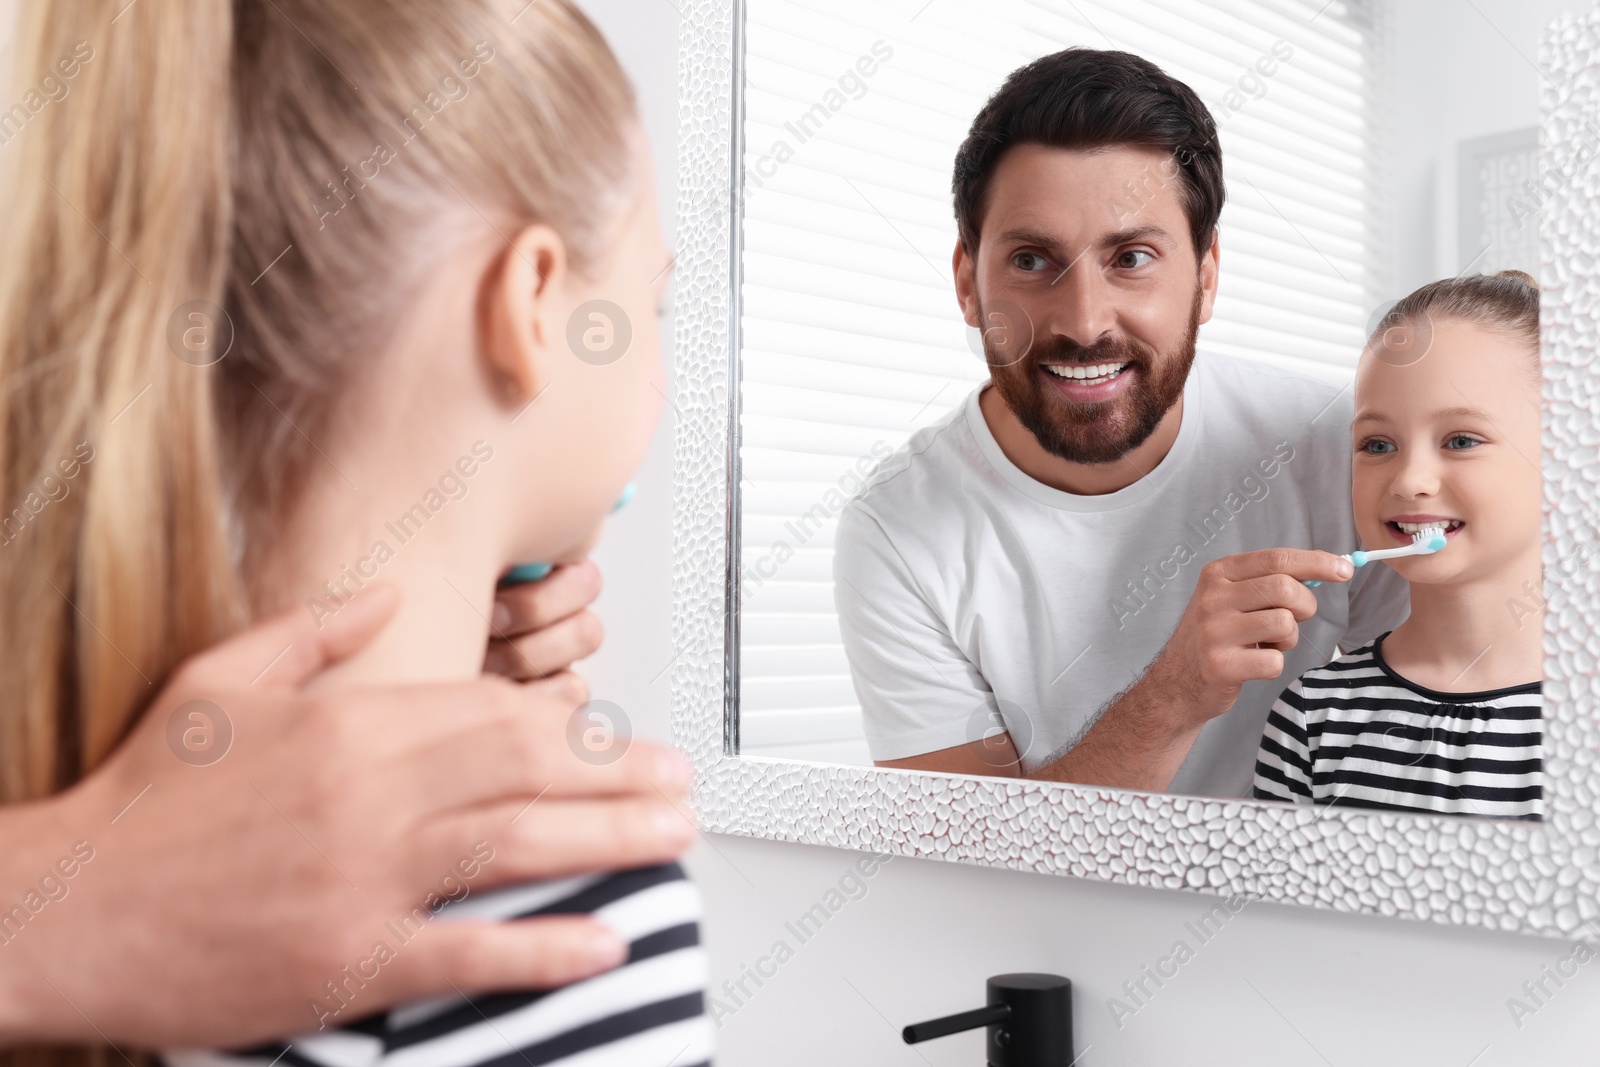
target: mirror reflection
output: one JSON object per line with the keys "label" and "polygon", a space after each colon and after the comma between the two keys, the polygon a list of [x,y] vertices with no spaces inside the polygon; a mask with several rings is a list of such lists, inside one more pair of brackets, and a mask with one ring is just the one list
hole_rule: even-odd
{"label": "mirror reflection", "polygon": [[1537,173],[1537,32],[1572,4],[1240,0],[1230,3],[863,3],[748,0],[743,96],[737,739],[740,754],[1295,802],[1526,819],[1540,818],[1542,630],[1538,230],[1542,175]]}

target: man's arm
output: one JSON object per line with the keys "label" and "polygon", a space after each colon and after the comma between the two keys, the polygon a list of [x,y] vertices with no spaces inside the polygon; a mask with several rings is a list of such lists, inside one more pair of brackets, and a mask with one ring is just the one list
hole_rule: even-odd
{"label": "man's arm", "polygon": [[1141,678],[1114,699],[1079,743],[1029,776],[1042,779],[1148,790],[1167,790],[1205,724],[1231,709],[1245,681],[1277,678],[1284,669],[1283,653],[1298,643],[1298,623],[1315,615],[1317,602],[1305,579],[1344,582],[1355,572],[1349,561],[1323,551],[1280,548],[1239,554],[1207,563],[1173,635]]}
{"label": "man's arm", "polygon": [[[1346,581],[1354,571],[1349,562],[1328,552],[1294,549],[1268,549],[1223,558],[1205,565],[1182,618],[1164,648],[1142,677],[1111,701],[1083,737],[1067,750],[1026,773],[1030,778],[1154,791],[1167,790],[1205,723],[1231,709],[1245,681],[1278,678],[1284,667],[1283,652],[1298,643],[1298,623],[1316,614],[1316,598],[1303,580]],[[883,766],[991,775],[1006,774],[985,757],[997,749],[992,738],[907,759],[879,762]]]}
{"label": "man's arm", "polygon": [[944,773],[1000,777],[1022,777],[1021,760],[1008,733],[1000,732],[991,737],[907,758],[874,761],[879,767],[928,771]]}
{"label": "man's arm", "polygon": [[1029,775],[1035,779],[1155,791],[1167,790],[1209,717],[1202,718],[1190,704],[1192,696],[1173,684],[1158,663],[1110,702],[1080,739],[1048,760]]}
{"label": "man's arm", "polygon": [[1167,788],[1197,736],[1200,728],[1175,729],[1169,724],[1177,701],[1160,693],[1160,679],[1149,672],[1108,704],[1090,729],[1033,771],[1025,774],[1010,735],[1003,732],[977,741],[908,758],[875,761],[881,767],[997,777],[1030,777],[1035,779],[1158,791]]}

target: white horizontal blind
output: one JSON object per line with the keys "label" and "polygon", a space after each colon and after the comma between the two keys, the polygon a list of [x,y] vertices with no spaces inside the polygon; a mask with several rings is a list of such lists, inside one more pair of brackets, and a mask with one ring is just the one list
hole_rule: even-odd
{"label": "white horizontal blind", "polygon": [[1201,329],[1200,347],[1348,381],[1377,292],[1375,72],[1377,50],[1363,5],[1327,0],[897,0],[748,0],[743,223],[741,753],[869,763],[833,606],[831,572],[834,517],[870,463],[960,402],[987,372],[956,304],[950,262],[956,239],[950,192],[952,158],[978,109],[1011,70],[1039,56],[1074,45],[1128,50],[1147,57],[1195,89],[1219,120],[1228,198],[1222,217],[1222,281],[1213,321]]}

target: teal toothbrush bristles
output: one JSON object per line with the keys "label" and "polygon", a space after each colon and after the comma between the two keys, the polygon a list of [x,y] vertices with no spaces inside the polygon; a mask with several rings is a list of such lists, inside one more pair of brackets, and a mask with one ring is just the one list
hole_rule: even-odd
{"label": "teal toothbrush bristles", "polygon": [[[497,587],[504,587],[535,582],[547,577],[553,569],[553,564],[542,562],[530,562],[513,566],[498,580]],[[613,507],[612,512],[619,510],[633,499],[637,492],[637,485],[631,481],[625,487]]]}
{"label": "teal toothbrush bristles", "polygon": [[498,585],[502,587],[539,581],[548,575],[554,568],[551,564],[542,562],[531,562],[514,566],[499,579]]}

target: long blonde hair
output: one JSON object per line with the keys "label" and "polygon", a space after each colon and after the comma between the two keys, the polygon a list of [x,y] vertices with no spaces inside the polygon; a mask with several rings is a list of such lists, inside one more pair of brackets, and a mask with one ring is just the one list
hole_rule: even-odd
{"label": "long blonde hair", "polygon": [[0,803],[44,796],[68,786],[105,759],[178,662],[242,625],[250,612],[243,572],[303,485],[345,397],[363,379],[410,289],[422,279],[443,204],[468,208],[503,231],[541,221],[560,231],[579,270],[599,256],[608,223],[607,194],[625,187],[633,93],[601,36],[567,0],[395,0],[385,5],[313,0],[54,0],[22,5],[12,98],[25,106],[0,115],[7,216],[0,247]]}

